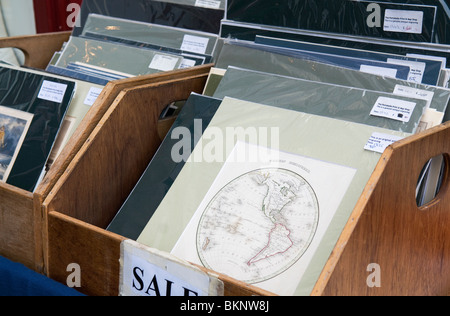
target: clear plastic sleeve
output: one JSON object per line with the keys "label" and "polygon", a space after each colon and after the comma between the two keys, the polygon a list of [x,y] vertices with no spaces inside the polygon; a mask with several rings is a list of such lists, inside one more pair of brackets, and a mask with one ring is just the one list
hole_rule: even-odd
{"label": "clear plastic sleeve", "polygon": [[[415,42],[431,42],[437,39],[434,35],[435,29],[436,17],[441,7],[427,5],[365,1],[334,0],[302,1],[252,0],[229,0],[227,6],[227,13],[226,18],[233,21],[303,30],[333,33],[355,36],[370,37]],[[440,36],[439,40],[446,40]]]}
{"label": "clear plastic sleeve", "polygon": [[152,45],[156,48],[164,47],[168,48],[200,55],[213,55],[217,45],[218,35],[209,33],[194,31],[173,27],[142,22],[111,17],[94,14],[90,14],[83,29],[81,35],[89,37],[90,34],[115,38],[123,40],[139,42]]}
{"label": "clear plastic sleeve", "polygon": [[161,2],[171,3],[185,5],[199,7],[203,7],[212,9],[225,10],[226,0],[161,0]]}
{"label": "clear plastic sleeve", "polygon": [[409,79],[411,68],[409,65],[404,65],[392,64],[385,62],[353,57],[318,53],[288,49],[272,46],[264,45],[260,45],[259,48],[267,51],[281,54],[292,57],[319,62],[354,70],[363,70],[367,68],[374,69],[374,68],[385,73],[394,78],[405,80]]}
{"label": "clear plastic sleeve", "polygon": [[[318,115],[404,132],[412,134],[416,132],[427,105],[426,101],[389,94],[328,84],[309,81],[231,67],[229,67],[214,95],[215,98],[223,99],[225,97],[230,97],[247,101]],[[403,115],[395,110],[387,117],[372,114],[377,107],[391,108],[402,107],[403,102],[414,104],[414,108],[406,115],[410,118],[406,120],[398,119]],[[390,115],[399,115],[400,117],[394,117]]]}
{"label": "clear plastic sleeve", "polygon": [[[12,167],[6,182],[9,184],[27,191],[33,192],[41,177],[45,171],[45,167],[64,118],[73,97],[76,86],[74,82],[45,75],[32,73],[10,68],[0,67],[0,105],[5,108],[30,114],[32,118],[28,130],[16,129],[14,122],[18,122],[18,117],[0,112],[0,126],[3,130],[1,134],[0,152],[2,168]],[[11,155],[13,151],[19,152],[12,166]],[[24,137],[21,144],[17,141],[17,137]]]}
{"label": "clear plastic sleeve", "polygon": [[[94,84],[80,80],[70,79],[70,80],[65,77],[54,75],[53,78],[57,79],[70,81],[75,83],[76,88],[74,92],[72,100],[67,111],[63,122],[48,161],[46,169],[48,170],[57,158],[84,118],[97,99],[104,87],[105,86]],[[4,68],[14,69],[38,75],[47,76],[50,75],[44,71],[32,69],[3,65]]]}
{"label": "clear plastic sleeve", "polygon": [[375,39],[369,41],[365,38],[345,36],[328,33],[323,33],[283,28],[272,27],[268,27],[246,23],[224,20],[221,25],[221,37],[226,38],[237,39],[254,42],[257,35],[269,37],[289,39],[294,40],[343,47],[401,55],[414,54],[426,55],[443,57],[447,59],[446,68],[450,67],[450,54],[446,45],[430,44],[422,44],[418,45],[412,42],[392,41],[386,41]]}
{"label": "clear plastic sleeve", "polygon": [[[184,105],[173,126],[149,165],[134,189],[109,226],[108,230],[134,240],[136,240],[139,236],[176,179],[179,173],[183,167],[188,156],[184,160],[180,159],[173,159],[172,154],[173,148],[177,146],[180,142],[179,135],[173,132],[181,129],[190,132],[189,147],[191,153],[197,144],[200,136],[208,126],[221,103],[221,100],[194,94],[192,94]],[[188,151],[182,153],[180,148],[179,155],[189,155]]]}
{"label": "clear plastic sleeve", "polygon": [[382,2],[401,3],[407,3],[411,5],[427,5],[436,6],[437,8],[436,20],[434,34],[432,42],[435,43],[450,44],[450,30],[448,26],[450,23],[450,2],[447,0],[411,0],[407,1],[401,0],[388,0]]}
{"label": "clear plastic sleeve", "polygon": [[275,47],[281,47],[280,52],[286,54],[291,50],[309,56],[325,58],[330,55],[335,56],[350,57],[356,60],[365,59],[374,61],[385,62],[391,64],[396,64],[410,66],[410,71],[407,80],[430,85],[437,85],[439,81],[440,73],[443,66],[443,61],[434,60],[404,56],[392,54],[386,54],[375,52],[338,47],[327,45],[321,45],[296,41],[257,36],[254,43],[268,46],[267,49],[276,52]]}
{"label": "clear plastic sleeve", "polygon": [[[404,137],[410,135],[358,124],[227,98],[222,103],[218,111],[192,154],[193,159],[186,163],[173,185],[138,239],[140,243],[168,252],[173,251],[180,258],[206,266],[217,272],[228,274],[230,263],[233,276],[242,268],[247,271],[244,276],[260,271],[258,283],[254,285],[281,295],[309,295],[329,256],[377,164],[382,155],[364,149],[374,132]],[[307,242],[308,252],[302,252],[300,244],[282,243],[284,234],[276,235],[273,225],[280,222],[287,226],[279,226],[278,232],[286,232],[300,223],[288,218],[294,214],[286,203],[286,212],[277,212],[273,209],[264,208],[264,197],[271,193],[264,185],[258,188],[258,179],[271,179],[272,173],[266,168],[272,164],[286,167],[296,174],[303,177],[317,195],[330,198],[329,205],[319,198],[320,218],[317,233]],[[280,153],[280,159],[269,160],[259,165],[257,160],[232,160],[232,152],[240,143]],[[326,183],[332,183],[331,179],[337,175],[333,172],[328,173],[323,183],[315,172],[325,172],[317,164],[335,165],[337,172],[354,170],[353,180],[350,185],[328,187],[329,193],[323,194]],[[219,137],[231,129],[251,131],[265,131],[278,128],[280,144],[268,143],[262,132],[255,134],[261,137],[248,140],[241,133],[232,143]],[[272,237],[295,252],[291,256],[284,252],[275,258],[275,253],[263,252]],[[197,157],[206,157],[207,153],[212,152],[211,147],[223,153],[224,160],[193,160]],[[338,187],[344,191],[342,201],[335,203],[330,201]],[[230,185],[238,183],[249,180],[237,190],[228,189]],[[251,176],[255,170],[267,171],[260,178]],[[291,181],[280,193],[291,196],[285,189],[296,187]],[[207,261],[210,254],[219,259],[218,264]],[[239,212],[241,205],[250,205],[245,212]],[[307,199],[308,194],[297,194],[298,199]],[[260,267],[267,264],[270,271],[276,270],[273,274]],[[270,195],[274,202],[279,201],[275,192]],[[215,196],[220,197],[220,203],[214,203]],[[282,171],[274,169],[275,178]],[[256,227],[266,227],[262,230],[255,231]],[[208,218],[215,219],[212,226]],[[292,264],[291,257],[298,259]],[[227,247],[226,240],[232,240]],[[268,255],[258,257],[258,253]]]}
{"label": "clear plastic sleeve", "polygon": [[[91,77],[103,78],[107,81],[114,78],[118,79],[178,69],[183,61],[183,57],[179,55],[165,53],[154,50],[140,48],[123,44],[83,38],[77,37],[71,37],[69,41],[65,46],[57,62],[53,65],[49,65],[48,70],[63,75],[67,72],[78,79],[83,79],[87,80]],[[76,76],[76,72],[86,76],[86,78]],[[63,70],[62,74],[56,70]]]}
{"label": "clear plastic sleeve", "polygon": [[237,41],[227,41],[223,46],[220,57],[217,62],[216,67],[226,69],[230,66],[249,69],[307,80],[327,83],[389,93],[401,93],[400,89],[404,88],[404,91],[410,91],[412,95],[419,93],[430,101],[429,107],[440,112],[446,112],[450,99],[450,90],[437,87],[409,82],[392,78],[369,74],[362,72],[324,64],[308,60],[294,58],[261,50],[258,45],[254,44],[239,45]]}
{"label": "clear plastic sleeve", "polygon": [[218,34],[220,30],[220,23],[224,16],[224,12],[220,10],[181,4],[148,0],[83,0],[80,17],[80,25],[74,28],[73,33],[74,37],[80,35],[90,13],[95,13],[108,16],[134,20],[156,24],[183,28],[211,33]]}

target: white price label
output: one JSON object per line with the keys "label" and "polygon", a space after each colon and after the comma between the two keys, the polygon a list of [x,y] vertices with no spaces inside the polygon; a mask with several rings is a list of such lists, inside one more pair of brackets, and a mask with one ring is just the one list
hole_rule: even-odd
{"label": "white price label", "polygon": [[397,76],[397,69],[393,68],[388,68],[375,66],[367,65],[361,65],[360,70],[362,72],[380,76],[392,78],[396,78]]}
{"label": "white price label", "polygon": [[422,83],[426,67],[426,63],[405,60],[401,60],[392,58],[390,58],[386,61],[391,64],[401,65],[410,67],[410,72],[408,76],[408,81],[416,83]]}
{"label": "white price label", "polygon": [[364,148],[365,150],[372,151],[379,153],[383,153],[387,147],[400,140],[403,139],[402,137],[391,135],[379,133],[374,133],[370,138]]}
{"label": "white price label", "polygon": [[433,99],[434,95],[434,92],[421,89],[418,89],[411,87],[400,85],[396,85],[393,93],[397,95],[413,98],[427,101],[427,108],[429,108]]}
{"label": "white price label", "polygon": [[196,36],[189,35],[185,35],[183,41],[182,45],[180,49],[184,51],[200,54],[205,54],[208,46],[209,40],[208,38]]}
{"label": "white price label", "polygon": [[399,121],[405,122],[409,122],[416,105],[416,103],[402,100],[385,97],[379,97],[377,101],[370,114],[374,116],[383,117]]}
{"label": "white price label", "polygon": [[153,59],[150,65],[149,64],[149,68],[158,70],[163,71],[171,71],[175,69],[179,60],[178,58],[166,55],[156,54]]}
{"label": "white price label", "polygon": [[194,67],[196,63],[196,61],[194,60],[184,58],[182,62],[179,67],[179,69],[190,68],[190,67]]}
{"label": "white price label", "polygon": [[84,102],[85,105],[92,106],[95,102],[99,96],[101,94],[102,90],[101,88],[91,87],[91,88],[88,93]]}
{"label": "white price label", "polygon": [[61,103],[63,100],[67,89],[67,85],[50,81],[45,80],[42,85],[40,91],[37,98],[57,103]]}
{"label": "white price label", "polygon": [[400,10],[396,10],[388,9],[385,10],[384,31],[393,32],[407,33],[418,34],[422,34],[423,26],[424,12],[420,11]]}
{"label": "white price label", "polygon": [[197,7],[202,7],[206,8],[219,9],[221,4],[221,2],[216,0],[196,0],[195,5]]}

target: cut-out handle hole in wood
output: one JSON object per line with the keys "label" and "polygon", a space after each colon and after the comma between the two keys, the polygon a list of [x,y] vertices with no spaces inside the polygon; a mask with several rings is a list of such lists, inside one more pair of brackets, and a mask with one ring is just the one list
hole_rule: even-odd
{"label": "cut-out handle hole in wood", "polygon": [[440,155],[429,160],[425,165],[420,175],[417,186],[416,193],[416,201],[419,208],[423,208],[427,206],[431,205],[436,202],[439,194],[444,187],[444,186],[448,185],[449,158],[448,155]]}
{"label": "cut-out handle hole in wood", "polygon": [[158,133],[161,140],[164,140],[167,134],[170,130],[178,115],[186,102],[186,100],[181,100],[183,101],[179,101],[173,102],[165,107],[161,113],[159,118],[158,127]]}
{"label": "cut-out handle hole in wood", "polygon": [[181,101],[176,101],[169,104],[164,108],[160,115],[160,120],[161,120],[175,116],[179,115],[178,114],[181,110],[186,102],[186,100],[179,100]]}

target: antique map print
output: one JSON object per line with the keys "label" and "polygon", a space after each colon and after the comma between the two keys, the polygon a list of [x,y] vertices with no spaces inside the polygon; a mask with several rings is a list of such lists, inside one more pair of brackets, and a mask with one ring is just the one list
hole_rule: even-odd
{"label": "antique map print", "polygon": [[[173,254],[184,259],[250,284],[256,284],[260,287],[281,295],[292,295],[301,279],[304,270],[333,217],[355,173],[354,169],[282,152],[268,151],[269,160],[263,157],[260,161],[232,161],[229,157],[216,180],[173,250]],[[259,146],[238,142],[230,157],[238,157],[237,152],[262,152]]]}
{"label": "antique map print", "polygon": [[[316,232],[319,215],[319,206],[314,190],[300,175],[286,169],[268,168],[253,171],[236,178],[222,189],[213,199],[205,210],[198,226],[197,241],[197,250],[204,267],[221,271],[247,283],[255,283],[268,280],[286,270],[296,262],[303,254],[309,245]],[[245,243],[246,247],[235,247]]]}

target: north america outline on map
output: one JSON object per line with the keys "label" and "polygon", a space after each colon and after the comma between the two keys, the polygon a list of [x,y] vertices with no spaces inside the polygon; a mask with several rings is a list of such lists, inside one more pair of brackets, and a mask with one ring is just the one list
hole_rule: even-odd
{"label": "north america outline on map", "polygon": [[252,284],[263,282],[274,278],[292,267],[303,255],[311,243],[316,233],[320,215],[318,198],[311,185],[300,175],[290,170],[279,168],[266,168],[248,172],[236,178],[223,187],[213,198],[205,209],[199,223],[197,230],[197,253],[203,265],[208,268],[230,276],[239,280]]}

